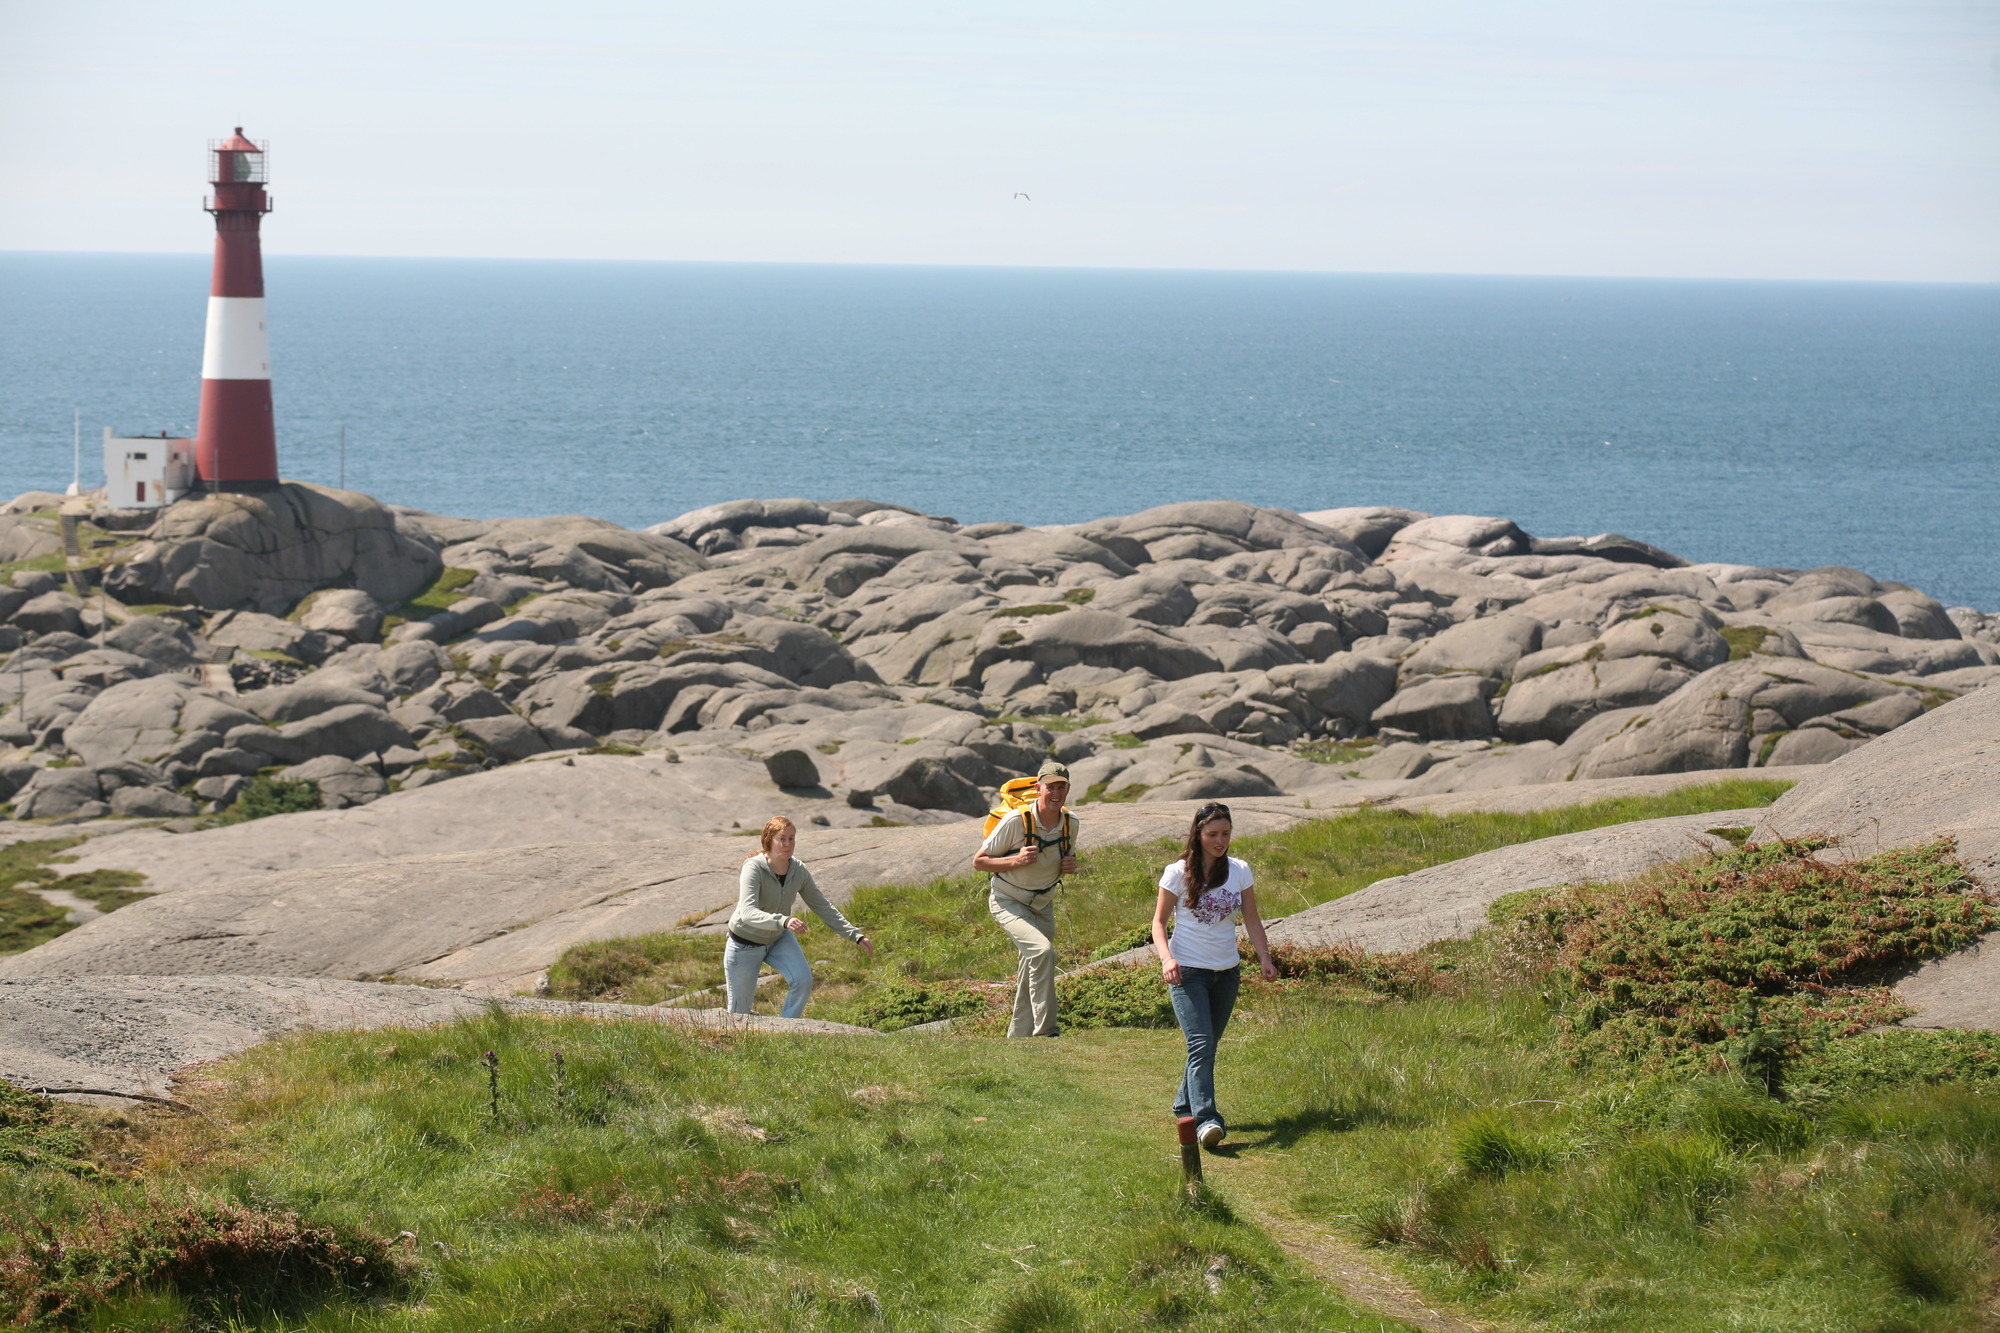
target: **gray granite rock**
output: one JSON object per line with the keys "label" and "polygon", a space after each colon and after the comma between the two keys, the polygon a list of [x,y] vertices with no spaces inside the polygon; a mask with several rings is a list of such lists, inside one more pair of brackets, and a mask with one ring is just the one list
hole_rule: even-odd
{"label": "gray granite rock", "polygon": [[398,605],[425,589],[443,569],[437,551],[426,535],[398,529],[395,516],[371,497],[289,481],[269,493],[208,495],[179,502],[164,511],[149,540],[139,544],[130,559],[107,576],[110,590],[126,602],[194,605],[214,610],[241,609],[282,615],[308,594],[324,588],[357,587],[384,605]]}

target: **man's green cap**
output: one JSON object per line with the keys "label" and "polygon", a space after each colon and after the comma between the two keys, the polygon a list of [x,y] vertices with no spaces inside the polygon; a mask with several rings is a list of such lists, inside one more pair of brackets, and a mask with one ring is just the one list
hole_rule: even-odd
{"label": "man's green cap", "polygon": [[1038,780],[1048,778],[1059,778],[1066,782],[1070,781],[1070,774],[1066,765],[1051,759],[1043,763],[1038,770],[1036,776]]}

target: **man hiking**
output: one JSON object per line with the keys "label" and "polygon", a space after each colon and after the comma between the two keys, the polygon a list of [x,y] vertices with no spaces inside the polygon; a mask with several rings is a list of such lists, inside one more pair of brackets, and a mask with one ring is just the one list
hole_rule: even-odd
{"label": "man hiking", "polygon": [[1063,807],[1071,784],[1067,766],[1050,759],[1036,772],[1036,800],[1007,812],[992,829],[973,858],[974,870],[990,874],[989,911],[1012,939],[1020,955],[1013,1012],[1008,1037],[1058,1036],[1055,988],[1056,964],[1054,951],[1055,893],[1064,875],[1076,872],[1078,862],[1074,854],[1077,818]]}

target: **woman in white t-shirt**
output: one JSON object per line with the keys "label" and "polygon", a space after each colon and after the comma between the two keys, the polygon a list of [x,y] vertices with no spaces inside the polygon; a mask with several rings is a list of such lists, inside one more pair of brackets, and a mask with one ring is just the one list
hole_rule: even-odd
{"label": "woman in white t-shirt", "polygon": [[1226,1137],[1226,1125],[1215,1103],[1213,1076],[1216,1050],[1233,1008],[1240,986],[1240,956],[1234,924],[1239,912],[1260,963],[1264,980],[1278,978],[1255,902],[1252,873],[1246,862],[1227,856],[1233,830],[1228,806],[1210,802],[1196,811],[1182,857],[1164,868],[1152,928],[1153,942],[1187,1046],[1187,1063],[1174,1108],[1175,1117],[1195,1117],[1199,1143],[1214,1150]]}

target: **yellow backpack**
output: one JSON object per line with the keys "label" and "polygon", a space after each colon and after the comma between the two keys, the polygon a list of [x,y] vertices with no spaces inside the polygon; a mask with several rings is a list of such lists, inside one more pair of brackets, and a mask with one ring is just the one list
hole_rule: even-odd
{"label": "yellow backpack", "polygon": [[1062,812],[1061,831],[1056,839],[1045,840],[1039,835],[1037,822],[1031,810],[1039,794],[1038,779],[1031,776],[1012,779],[1000,785],[998,803],[990,809],[985,821],[982,837],[989,836],[1006,816],[1016,811],[1022,811],[1024,828],[1027,838],[1034,841],[1038,849],[1045,849],[1052,845],[1058,846],[1060,858],[1072,855],[1075,842],[1076,816],[1065,806]]}

